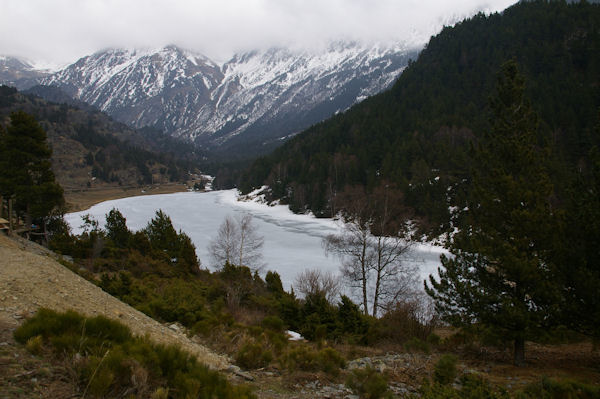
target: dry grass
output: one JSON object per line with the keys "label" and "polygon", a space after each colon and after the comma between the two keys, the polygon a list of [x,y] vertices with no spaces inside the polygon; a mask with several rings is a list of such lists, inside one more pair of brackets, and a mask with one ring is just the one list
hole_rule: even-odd
{"label": "dry grass", "polygon": [[169,194],[167,193],[183,192],[187,190],[187,185],[180,183],[165,184],[148,186],[125,187],[117,186],[100,186],[87,189],[73,190],[65,190],[65,199],[67,203],[67,208],[70,213],[87,209],[96,204],[104,201],[142,195]]}

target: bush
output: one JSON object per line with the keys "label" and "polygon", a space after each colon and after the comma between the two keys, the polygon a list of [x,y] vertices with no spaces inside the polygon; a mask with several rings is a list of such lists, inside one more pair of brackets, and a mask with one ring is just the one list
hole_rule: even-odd
{"label": "bush", "polygon": [[431,351],[430,347],[428,343],[422,340],[415,337],[414,337],[410,339],[404,344],[404,349],[409,352],[414,352],[419,351],[424,353],[428,355]]}
{"label": "bush", "polygon": [[37,355],[41,354],[43,346],[43,340],[42,336],[38,335],[37,336],[29,338],[26,343],[26,349],[31,353],[35,355]]}
{"label": "bush", "polygon": [[434,368],[434,381],[442,385],[447,385],[452,383],[456,377],[457,373],[456,365],[457,363],[457,359],[454,355],[446,354],[440,357]]}
{"label": "bush", "polygon": [[263,328],[274,331],[279,332],[283,332],[285,329],[285,322],[278,317],[276,316],[268,316],[263,319],[262,323],[261,323]]}
{"label": "bush", "polygon": [[317,363],[320,370],[328,374],[336,376],[339,374],[341,368],[345,367],[345,360],[337,350],[330,348],[324,348],[318,352],[317,357]]}
{"label": "bush", "polygon": [[457,389],[450,385],[443,385],[436,383],[432,385],[428,382],[422,385],[419,391],[419,398],[424,399],[510,399],[510,395],[503,389],[495,389],[484,379],[474,376],[466,375],[461,378],[461,387]]}
{"label": "bush", "polygon": [[305,346],[298,346],[290,350],[281,358],[282,366],[292,372],[297,370],[310,371],[316,371],[318,367],[316,353]]}
{"label": "bush", "polygon": [[600,387],[582,383],[571,380],[562,380],[558,381],[547,378],[543,378],[540,382],[528,385],[522,393],[522,398],[547,398],[549,399],[572,398],[591,399],[600,397]]}
{"label": "bush", "polygon": [[30,346],[37,347],[40,340],[51,345],[57,355],[69,358],[77,353],[83,358],[74,364],[83,392],[99,397],[119,397],[124,391],[140,397],[164,397],[169,395],[173,398],[202,397],[237,398],[255,398],[247,388],[231,386],[221,375],[196,362],[196,358],[174,346],[157,345],[144,338],[133,337],[126,326],[103,317],[86,318],[73,311],[59,313],[46,309],[41,309],[34,317],[26,321],[14,333],[15,338],[19,343],[31,342]]}
{"label": "bush", "polygon": [[392,396],[391,392],[389,391],[386,378],[371,367],[368,367],[364,369],[354,369],[346,381],[346,385],[356,394],[360,396],[360,398],[370,399],[387,398],[391,398]]}
{"label": "bush", "polygon": [[255,369],[267,366],[272,361],[273,357],[271,352],[264,349],[262,345],[258,343],[245,343],[237,353],[235,359],[237,364],[241,367],[247,369]]}

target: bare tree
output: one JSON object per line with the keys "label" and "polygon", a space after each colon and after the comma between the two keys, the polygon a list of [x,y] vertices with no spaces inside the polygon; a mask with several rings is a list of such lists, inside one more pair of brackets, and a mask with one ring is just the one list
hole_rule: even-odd
{"label": "bare tree", "polygon": [[211,255],[215,267],[221,267],[226,263],[239,266],[247,266],[255,271],[262,268],[262,248],[264,244],[264,237],[258,235],[255,225],[252,222],[252,216],[248,213],[234,219],[229,216],[226,217],[219,228],[217,235],[209,244],[208,249]]}
{"label": "bare tree", "polygon": [[369,275],[373,264],[373,253],[370,240],[370,230],[367,223],[356,222],[346,223],[341,234],[333,234],[326,236],[323,240],[323,244],[326,254],[332,253],[338,256],[342,262],[341,271],[342,275],[349,285],[350,289],[360,292],[364,314],[368,314],[369,305],[368,292]]}
{"label": "bare tree", "polygon": [[[376,317],[379,310],[389,308],[390,303],[397,301],[404,295],[409,293],[409,289],[416,285],[416,268],[407,264],[406,259],[411,246],[407,228],[402,222],[406,218],[398,207],[391,213],[389,205],[390,194],[386,185],[383,192],[375,192],[372,196],[368,196],[352,193],[354,197],[346,210],[344,227],[340,234],[329,235],[323,239],[323,243],[326,253],[333,253],[341,259],[341,272],[349,287],[356,292],[361,299],[364,313],[372,315]],[[396,197],[394,203],[400,202]]]}
{"label": "bare tree", "polygon": [[239,266],[243,265],[249,267],[253,270],[260,270],[263,266],[262,260],[263,256],[262,252],[262,248],[264,244],[264,237],[258,234],[256,227],[253,223],[253,217],[249,214],[245,214],[237,218],[239,234],[239,241],[238,252]]}
{"label": "bare tree", "polygon": [[311,270],[305,270],[296,276],[294,286],[299,293],[305,297],[309,295],[322,295],[331,303],[336,299],[340,292],[340,285],[339,278],[334,275],[330,272],[323,272],[318,269],[313,269]]}
{"label": "bare tree", "polygon": [[217,237],[210,242],[208,248],[215,266],[221,267],[226,263],[233,264],[234,257],[237,253],[237,245],[239,232],[236,222],[229,216],[226,217],[220,226],[217,233]]}

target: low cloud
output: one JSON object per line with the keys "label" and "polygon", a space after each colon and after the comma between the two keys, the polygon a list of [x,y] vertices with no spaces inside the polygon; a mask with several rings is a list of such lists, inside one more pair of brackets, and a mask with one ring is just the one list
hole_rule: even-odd
{"label": "low cloud", "polygon": [[109,47],[155,47],[172,44],[198,51],[210,57],[223,60],[236,51],[275,46],[314,47],[336,40],[386,41],[408,40],[416,44],[422,44],[442,26],[479,12],[501,11],[516,0],[419,0],[162,0],[2,0],[0,16],[0,54],[14,55],[55,64],[71,62],[84,55]]}

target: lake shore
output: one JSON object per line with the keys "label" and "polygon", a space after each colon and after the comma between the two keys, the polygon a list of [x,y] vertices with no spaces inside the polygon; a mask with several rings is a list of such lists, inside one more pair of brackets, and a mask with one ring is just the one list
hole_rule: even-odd
{"label": "lake shore", "polygon": [[65,190],[64,195],[68,212],[77,212],[86,210],[99,203],[110,200],[139,196],[161,194],[167,194],[179,192],[185,192],[188,188],[186,184],[180,183],[169,183],[167,184],[161,184],[129,187],[115,186],[105,186],[75,190]]}

